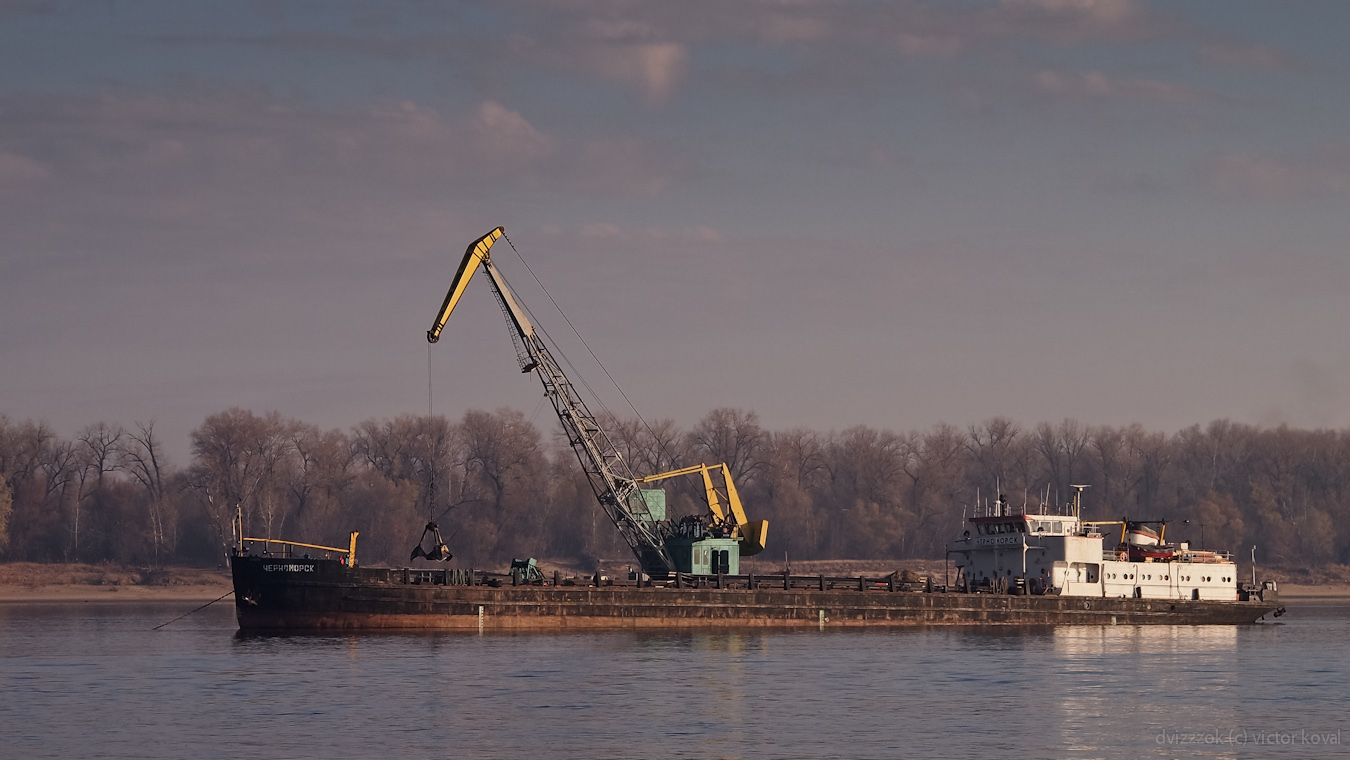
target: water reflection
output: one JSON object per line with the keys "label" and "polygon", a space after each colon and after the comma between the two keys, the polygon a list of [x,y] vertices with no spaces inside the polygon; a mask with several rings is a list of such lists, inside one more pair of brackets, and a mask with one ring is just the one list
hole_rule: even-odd
{"label": "water reflection", "polygon": [[1141,754],[1159,749],[1155,737],[1170,725],[1236,725],[1238,718],[1238,628],[1229,626],[1108,626],[1104,627],[1066,627],[1056,630],[1053,639],[1055,656],[1048,669],[1044,692],[1061,747],[1088,753],[1102,748],[1104,736],[1117,746],[1134,746]]}
{"label": "water reflection", "polygon": [[1334,730],[1345,725],[1344,707],[1350,696],[1350,609],[1338,615],[1288,615],[1288,624],[1245,627],[1115,627],[877,630],[573,632],[562,634],[491,632],[235,636],[232,614],[205,611],[157,633],[148,629],[170,617],[163,608],[20,610],[0,607],[0,721],[15,735],[2,754],[26,757],[87,755],[87,735],[98,731],[101,751],[110,755],[157,757],[261,753],[289,757],[812,757],[1125,757],[1232,756],[1232,748],[1159,745],[1157,737],[1201,729]]}

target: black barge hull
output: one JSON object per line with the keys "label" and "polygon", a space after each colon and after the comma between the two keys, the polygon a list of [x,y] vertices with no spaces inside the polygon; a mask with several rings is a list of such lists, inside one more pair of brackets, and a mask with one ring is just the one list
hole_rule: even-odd
{"label": "black barge hull", "polygon": [[781,576],[763,576],[754,588],[696,588],[566,585],[471,585],[453,571],[351,568],[338,561],[235,556],[232,565],[238,623],[242,631],[540,629],[615,629],[764,627],[866,627],[942,625],[1023,625],[1250,624],[1280,607],[1273,595],[1248,601],[1210,601],[894,591],[880,583],[863,583],[865,590],[781,588]]}

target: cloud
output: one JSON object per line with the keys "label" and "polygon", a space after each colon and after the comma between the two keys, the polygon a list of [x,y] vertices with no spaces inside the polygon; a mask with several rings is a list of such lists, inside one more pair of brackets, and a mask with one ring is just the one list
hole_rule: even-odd
{"label": "cloud", "polygon": [[1201,163],[1196,172],[1214,194],[1221,197],[1254,200],[1284,200],[1307,197],[1342,197],[1350,195],[1350,145],[1326,146],[1305,155],[1279,157],[1254,153],[1229,153]]}
{"label": "cloud", "polygon": [[1227,67],[1270,69],[1292,69],[1298,65],[1297,58],[1277,48],[1265,45],[1222,42],[1203,44],[1199,50],[1199,59],[1208,65]]}
{"label": "cloud", "polygon": [[26,156],[15,153],[0,150],[0,184],[22,184],[33,181],[39,181],[48,178],[49,172],[43,164]]}
{"label": "cloud", "polygon": [[[1131,43],[1185,34],[1175,20],[1136,0],[998,0],[982,3],[903,2],[865,3],[690,0],[676,4],[580,0],[539,3],[508,0],[483,6],[485,17],[509,24],[510,33],[485,36],[468,23],[416,23],[417,32],[398,35],[388,25],[357,33],[291,31],[250,37],[223,35],[161,36],[161,42],[198,46],[211,42],[402,59],[430,59],[496,78],[515,67],[531,71],[541,69],[608,82],[637,93],[651,106],[669,102],[688,81],[692,62],[708,50],[790,49],[795,54],[812,54],[808,65],[842,78],[854,77],[852,60],[859,56],[889,51],[905,58],[946,60],[975,55],[1027,41],[1062,47]],[[759,67],[753,59],[737,55],[735,66]]]}
{"label": "cloud", "polygon": [[1072,72],[1043,70],[1033,75],[1032,84],[1037,91],[1056,98],[1071,100],[1099,100],[1148,101],[1170,103],[1190,103],[1205,100],[1205,94],[1193,88],[1159,81],[1139,79],[1121,79],[1109,77],[1099,72]]}
{"label": "cloud", "polygon": [[1079,45],[1091,42],[1125,42],[1156,36],[1168,25],[1138,0],[1001,0],[998,6],[985,14],[987,34],[999,36],[1025,36],[1064,45]]}
{"label": "cloud", "polygon": [[693,162],[671,152],[659,150],[646,140],[628,137],[591,138],[576,150],[558,158],[559,173],[570,178],[576,189],[607,195],[617,194],[653,197],[663,193],[675,182],[691,176]]}
{"label": "cloud", "polygon": [[618,135],[594,136],[569,145],[536,126],[525,115],[494,100],[484,100],[465,113],[445,113],[410,100],[330,106],[321,106],[256,88],[194,87],[166,94],[123,90],[86,97],[12,97],[0,102],[0,126],[6,139],[0,145],[0,181],[53,180],[97,185],[113,182],[144,190],[183,183],[201,187],[255,182],[264,177],[285,187],[345,180],[363,183],[382,181],[419,190],[493,170],[514,170],[502,182],[518,181],[555,188],[657,192],[667,187],[681,164],[647,142]]}
{"label": "cloud", "polygon": [[969,42],[958,36],[947,34],[919,34],[907,32],[901,32],[897,37],[896,43],[902,54],[911,57],[928,57],[946,59],[953,58],[965,50]]}
{"label": "cloud", "polygon": [[584,14],[579,16],[563,13],[547,28],[515,42],[517,52],[541,62],[577,71],[638,88],[650,104],[662,103],[673,95],[686,67],[688,52],[686,45],[667,36],[654,21],[637,14],[631,17]]}
{"label": "cloud", "polygon": [[509,110],[495,101],[488,101],[481,104],[473,124],[479,139],[492,156],[527,162],[549,155],[554,149],[554,140],[536,129],[517,112]]}
{"label": "cloud", "polygon": [[660,103],[671,97],[685,68],[688,54],[683,46],[673,43],[652,43],[636,45],[621,45],[598,51],[595,56],[595,67],[607,78],[617,81],[638,84],[649,102]]}
{"label": "cloud", "polygon": [[[368,251],[376,240],[434,240],[461,215],[497,215],[501,198],[524,190],[595,197],[653,197],[690,175],[690,161],[662,146],[620,134],[561,139],[532,122],[526,114],[496,100],[483,100],[464,110],[444,111],[411,100],[320,105],[260,88],[187,86],[165,93],[121,89],[88,96],[0,97],[0,247],[7,251],[4,268],[37,266],[44,258],[89,261],[107,251],[167,262],[184,249],[228,251],[230,256],[268,256],[284,250],[295,262],[309,256]],[[310,241],[337,239],[325,252]],[[411,242],[398,250],[426,250]]]}
{"label": "cloud", "polygon": [[[691,227],[674,229],[660,228],[628,229],[608,222],[594,222],[581,225],[574,236],[584,241],[604,240],[627,243],[639,242],[650,243],[660,243],[673,242],[679,244],[719,245],[726,241],[725,237],[718,231],[705,225],[695,225]],[[550,226],[544,233],[557,237],[565,237],[566,233],[561,229]]]}
{"label": "cloud", "polygon": [[609,223],[590,223],[582,226],[578,233],[581,238],[586,239],[619,239],[625,236],[622,230],[616,225]]}

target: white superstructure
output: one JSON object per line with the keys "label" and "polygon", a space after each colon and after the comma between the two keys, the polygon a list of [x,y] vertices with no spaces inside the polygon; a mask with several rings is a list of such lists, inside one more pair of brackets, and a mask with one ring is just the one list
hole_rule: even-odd
{"label": "white superstructure", "polygon": [[[1238,599],[1237,568],[1226,553],[1192,550],[1185,542],[1174,547],[1157,542],[1146,546],[1124,541],[1107,551],[1104,546],[1104,536],[1095,523],[1082,522],[1077,502],[1061,514],[1015,514],[1001,498],[989,514],[970,518],[970,529],[949,548],[964,581],[973,589],[1009,590],[1032,594],[1057,594],[1071,596],[1230,601]],[[1123,529],[1136,523],[1113,523]]]}

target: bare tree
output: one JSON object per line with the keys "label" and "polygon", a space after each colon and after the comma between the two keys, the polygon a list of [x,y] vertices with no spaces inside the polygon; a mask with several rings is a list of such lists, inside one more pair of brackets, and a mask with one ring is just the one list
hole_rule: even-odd
{"label": "bare tree", "polygon": [[288,484],[292,505],[298,525],[306,535],[319,534],[332,537],[324,540],[334,540],[341,531],[330,524],[340,506],[341,498],[355,479],[353,450],[349,438],[339,430],[323,431],[314,425],[298,424],[292,430],[292,445],[296,455],[296,465],[289,474]]}
{"label": "bare tree", "polygon": [[156,566],[161,566],[167,554],[173,553],[177,539],[177,509],[166,487],[167,466],[160,441],[155,434],[154,423],[153,419],[149,423],[135,422],[135,430],[126,433],[117,451],[117,468],[129,475],[145,493],[145,513],[152,560]]}
{"label": "bare tree", "polygon": [[83,428],[73,446],[74,466],[70,481],[74,488],[74,494],[67,500],[69,516],[68,528],[71,538],[71,557],[78,562],[81,556],[81,530],[87,502],[102,499],[104,492],[105,476],[115,470],[117,449],[124,432],[120,426],[110,426],[103,421]]}
{"label": "bare tree", "polygon": [[194,464],[189,476],[190,485],[204,500],[206,509],[227,561],[229,553],[224,551],[231,536],[230,526],[236,509],[242,510],[247,522],[259,516],[269,537],[284,520],[284,513],[279,513],[277,500],[282,481],[283,460],[291,453],[289,426],[275,411],[260,417],[247,410],[233,408],[224,412],[209,416],[191,435]]}
{"label": "bare tree", "polygon": [[702,418],[690,433],[692,448],[696,457],[701,457],[710,463],[726,463],[731,470],[734,480],[739,487],[747,487],[753,475],[761,466],[760,453],[766,439],[757,414],[738,409],[718,408],[710,412]]}
{"label": "bare tree", "polygon": [[1037,426],[1034,438],[1039,452],[1049,473],[1049,478],[1055,489],[1052,499],[1062,502],[1068,499],[1070,488],[1077,476],[1090,436],[1088,430],[1076,420],[1066,419],[1057,425],[1042,423]]}

